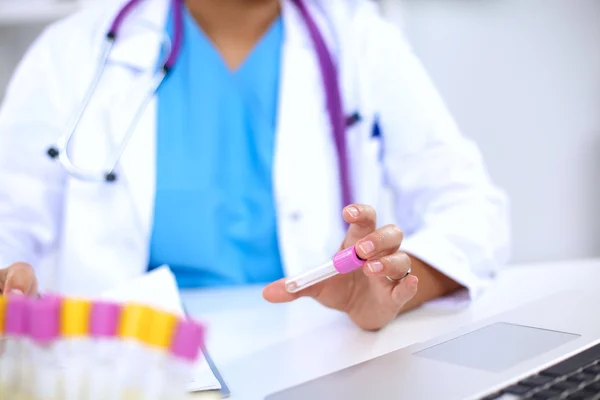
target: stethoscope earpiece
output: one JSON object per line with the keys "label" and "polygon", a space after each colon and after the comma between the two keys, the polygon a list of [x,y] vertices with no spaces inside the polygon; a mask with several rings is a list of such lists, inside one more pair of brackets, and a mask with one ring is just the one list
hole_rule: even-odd
{"label": "stethoscope earpiece", "polygon": [[48,156],[53,159],[57,158],[59,156],[59,152],[57,148],[53,147],[50,147],[47,151]]}
{"label": "stethoscope earpiece", "polygon": [[105,175],[105,178],[106,182],[115,182],[117,180],[117,176],[114,172],[110,172]]}

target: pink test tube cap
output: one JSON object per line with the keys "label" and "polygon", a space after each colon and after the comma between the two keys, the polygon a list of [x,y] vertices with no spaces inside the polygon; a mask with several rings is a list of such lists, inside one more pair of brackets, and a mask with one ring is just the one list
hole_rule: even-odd
{"label": "pink test tube cap", "polygon": [[349,273],[363,266],[365,261],[359,258],[356,252],[355,247],[350,247],[336,253],[333,258],[333,263],[336,270],[341,274]]}
{"label": "pink test tube cap", "polygon": [[107,338],[114,337],[117,335],[121,310],[121,306],[116,303],[98,301],[92,304],[91,315],[90,334],[95,337],[102,337]]}
{"label": "pink test tube cap", "polygon": [[5,333],[8,335],[13,335],[17,336],[24,335],[28,332],[28,324],[29,300],[25,295],[9,294],[7,301],[5,320]]}
{"label": "pink test tube cap", "polygon": [[194,361],[197,359],[200,350],[204,344],[204,327],[195,321],[189,320],[180,320],[176,328],[171,347],[171,352],[175,357],[182,358],[189,361]]}
{"label": "pink test tube cap", "polygon": [[59,337],[60,329],[60,316],[61,298],[57,296],[44,296],[39,299],[30,301],[29,310],[29,332],[32,339],[39,343],[47,343],[53,341]]}

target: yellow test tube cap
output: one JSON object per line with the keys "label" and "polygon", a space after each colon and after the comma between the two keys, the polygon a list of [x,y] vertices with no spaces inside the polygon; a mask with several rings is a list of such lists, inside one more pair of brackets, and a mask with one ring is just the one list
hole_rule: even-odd
{"label": "yellow test tube cap", "polygon": [[140,304],[132,303],[124,306],[120,320],[118,333],[121,338],[138,340],[146,343],[150,333],[150,326],[152,319],[153,310],[148,306]]}
{"label": "yellow test tube cap", "polygon": [[150,329],[147,338],[147,344],[166,350],[170,347],[178,319],[176,315],[160,310],[153,310]]}
{"label": "yellow test tube cap", "polygon": [[89,300],[76,298],[63,298],[60,314],[60,326],[62,335],[66,337],[76,337],[88,335],[89,331],[91,309],[91,303]]}
{"label": "yellow test tube cap", "polygon": [[7,306],[7,297],[5,296],[0,296],[0,333],[4,333],[5,329],[6,308]]}

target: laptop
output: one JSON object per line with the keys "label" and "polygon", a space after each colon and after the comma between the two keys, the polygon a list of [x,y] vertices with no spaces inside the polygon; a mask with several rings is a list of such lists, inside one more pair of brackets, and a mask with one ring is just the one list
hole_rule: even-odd
{"label": "laptop", "polygon": [[292,400],[323,399],[364,400],[368,399],[453,400],[582,399],[600,399],[600,294],[599,289],[597,293],[565,292],[557,294],[429,341],[401,349],[268,396],[265,400]]}

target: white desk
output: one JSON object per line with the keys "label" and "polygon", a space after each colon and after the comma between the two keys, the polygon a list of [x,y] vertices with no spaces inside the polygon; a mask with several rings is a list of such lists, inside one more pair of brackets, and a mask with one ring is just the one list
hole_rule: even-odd
{"label": "white desk", "polygon": [[183,293],[183,299],[190,313],[208,325],[208,349],[231,391],[233,399],[258,400],[273,392],[323,375],[435,336],[560,291],[572,289],[595,289],[600,278],[600,259],[507,267],[485,294],[473,303],[437,301],[400,317],[385,329],[377,333],[370,333],[359,330],[342,314],[323,308],[308,298],[284,305],[272,305],[262,300],[260,287],[237,290],[216,290]]}

